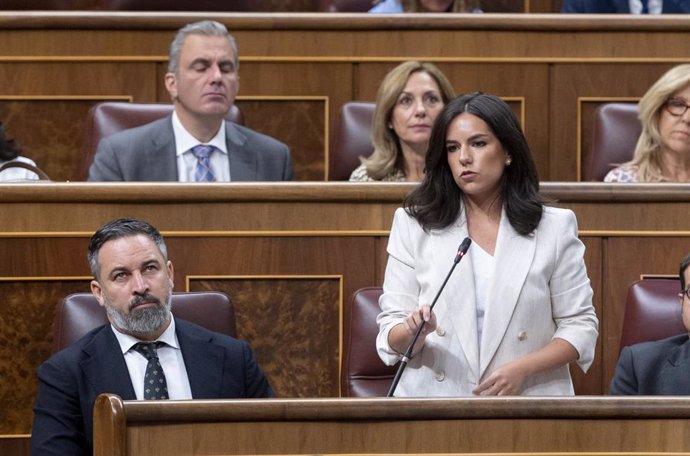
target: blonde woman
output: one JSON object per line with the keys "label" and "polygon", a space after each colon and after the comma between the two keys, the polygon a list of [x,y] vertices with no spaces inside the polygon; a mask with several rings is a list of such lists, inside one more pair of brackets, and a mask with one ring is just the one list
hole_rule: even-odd
{"label": "blonde woman", "polygon": [[424,175],[424,162],[432,125],[438,114],[446,103],[454,97],[454,90],[446,77],[434,64],[409,61],[399,65],[388,73],[381,84],[377,96],[372,128],[372,136],[374,151],[370,157],[361,159],[362,163],[350,176],[350,181],[421,181]]}
{"label": "blonde woman", "polygon": [[639,116],[642,126],[642,131],[638,140],[632,160],[610,171],[605,177],[604,182],[690,182],[690,109],[690,64],[683,64],[670,69],[646,92],[639,102]]}

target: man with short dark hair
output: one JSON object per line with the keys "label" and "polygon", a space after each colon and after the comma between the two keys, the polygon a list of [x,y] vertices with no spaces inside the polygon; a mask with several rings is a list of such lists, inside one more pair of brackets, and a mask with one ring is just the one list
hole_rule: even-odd
{"label": "man with short dark hair", "polygon": [[88,181],[176,181],[185,182],[272,181],[291,180],[293,175],[292,163],[288,147],[283,143],[245,127],[223,120],[235,101],[239,86],[239,56],[235,40],[224,25],[215,21],[200,21],[186,26],[179,30],[170,47],[168,71],[165,75],[165,86],[173,101],[175,110],[172,115],[139,127],[118,132],[101,140],[89,172]]}
{"label": "man with short dark hair", "polygon": [[101,306],[105,307],[110,324],[95,329],[64,350],[54,355],[38,368],[39,385],[31,439],[31,452],[36,455],[90,455],[93,447],[93,407],[98,394],[114,393],[126,400],[145,399],[196,399],[269,397],[273,394],[247,343],[207,330],[189,322],[174,318],[170,310],[173,285],[173,264],[168,258],[164,240],[156,228],[140,220],[119,219],[107,223],[94,234],[89,244],[88,259],[94,278],[91,283],[91,290]]}
{"label": "man with short dark hair", "polygon": [[[640,343],[624,348],[621,353],[613,380],[610,386],[610,394],[615,395],[690,395],[690,336],[687,332],[658,341]],[[690,332],[690,273],[690,253],[681,261],[679,271],[681,290],[679,295],[683,324]]]}

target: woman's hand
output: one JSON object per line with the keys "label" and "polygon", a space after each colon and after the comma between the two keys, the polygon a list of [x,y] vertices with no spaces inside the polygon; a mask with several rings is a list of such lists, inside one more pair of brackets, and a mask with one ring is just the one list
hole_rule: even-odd
{"label": "woman's hand", "polygon": [[523,384],[526,378],[539,373],[558,368],[576,360],[579,355],[573,345],[563,339],[555,338],[540,349],[527,355],[505,364],[494,371],[473,390],[473,394],[485,396],[508,395],[516,395],[521,393]]}
{"label": "woman's hand", "polygon": [[388,338],[390,346],[399,353],[405,353],[422,323],[426,321],[413,350],[412,355],[418,353],[424,345],[424,340],[429,333],[435,331],[437,324],[436,317],[429,305],[423,305],[409,313],[402,322],[391,329]]}
{"label": "woman's hand", "polygon": [[484,396],[495,396],[516,395],[520,394],[522,385],[529,374],[522,364],[521,359],[502,366],[493,372],[473,390],[473,394]]}
{"label": "woman's hand", "polygon": [[403,322],[408,333],[413,337],[416,333],[423,322],[426,322],[419,337],[424,337],[435,330],[437,325],[436,317],[429,305],[424,305],[409,313]]}

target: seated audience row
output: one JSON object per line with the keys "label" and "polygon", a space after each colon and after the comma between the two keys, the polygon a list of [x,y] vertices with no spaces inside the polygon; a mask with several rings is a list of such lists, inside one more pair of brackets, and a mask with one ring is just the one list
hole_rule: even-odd
{"label": "seated audience row", "polygon": [[[188,25],[179,31],[170,47],[169,64],[164,80],[165,86],[173,101],[174,110],[171,115],[139,127],[125,130],[103,138],[99,143],[88,174],[89,181],[176,181],[185,182],[270,181],[291,180],[293,176],[292,160],[287,145],[236,123],[223,119],[233,106],[239,85],[239,56],[236,42],[223,24],[213,21],[204,21]],[[373,155],[361,158],[361,164],[350,176],[351,181],[422,181],[424,172],[424,159],[434,120],[440,111],[455,95],[451,83],[434,64],[411,61],[399,65],[387,74],[378,90],[372,126]],[[679,65],[666,73],[651,87],[640,101],[639,108],[642,131],[632,160],[617,167],[606,175],[605,182],[690,182],[690,65]],[[14,168],[0,174],[0,180],[35,179],[37,175],[27,170]],[[27,161],[17,156],[15,143],[6,141],[1,161]]]}

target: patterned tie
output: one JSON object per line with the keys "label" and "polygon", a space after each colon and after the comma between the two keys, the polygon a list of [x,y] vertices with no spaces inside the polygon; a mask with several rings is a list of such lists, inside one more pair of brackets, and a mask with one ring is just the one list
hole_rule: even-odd
{"label": "patterned tie", "polygon": [[215,146],[205,145],[197,145],[191,149],[192,152],[197,159],[194,172],[194,181],[199,182],[214,182],[216,179],[210,165],[210,154],[215,150]]}
{"label": "patterned tie", "polygon": [[144,400],[168,399],[168,391],[165,376],[161,365],[158,358],[157,349],[167,344],[163,342],[143,343],[141,342],[134,345],[133,349],[142,354],[148,361],[145,374],[144,383]]}

